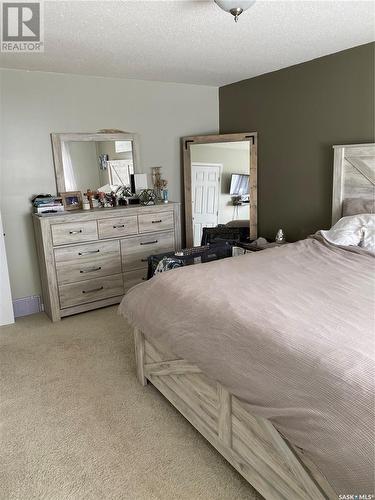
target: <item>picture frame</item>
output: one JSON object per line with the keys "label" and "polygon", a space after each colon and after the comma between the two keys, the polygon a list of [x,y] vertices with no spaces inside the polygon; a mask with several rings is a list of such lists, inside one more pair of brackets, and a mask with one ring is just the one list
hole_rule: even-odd
{"label": "picture frame", "polygon": [[70,192],[64,192],[60,193],[65,211],[79,210],[83,208],[82,203],[82,193],[79,191],[72,191]]}

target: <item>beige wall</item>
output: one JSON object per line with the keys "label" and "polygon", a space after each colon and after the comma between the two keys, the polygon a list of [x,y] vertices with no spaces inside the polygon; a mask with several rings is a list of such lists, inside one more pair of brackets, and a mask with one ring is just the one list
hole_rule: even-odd
{"label": "beige wall", "polygon": [[245,174],[250,174],[250,158],[249,143],[240,143],[235,150],[236,143],[232,143],[232,147],[224,147],[221,145],[209,145],[199,144],[191,146],[191,162],[197,162],[222,164],[221,187],[219,201],[219,224],[225,224],[235,219],[249,219],[249,205],[240,206],[234,211],[231,194],[229,194],[231,175],[232,173]]}
{"label": "beige wall", "polygon": [[106,128],[111,128],[140,133],[141,162],[145,173],[153,166],[163,166],[163,174],[169,180],[170,200],[181,201],[180,136],[218,132],[218,89],[213,87],[59,74],[10,70],[0,70],[0,103],[2,111],[0,121],[1,152],[0,161],[0,204],[6,236],[6,244],[13,299],[40,293],[40,281],[31,218],[30,195],[41,193],[56,193],[55,181],[49,133],[54,132],[91,132]]}

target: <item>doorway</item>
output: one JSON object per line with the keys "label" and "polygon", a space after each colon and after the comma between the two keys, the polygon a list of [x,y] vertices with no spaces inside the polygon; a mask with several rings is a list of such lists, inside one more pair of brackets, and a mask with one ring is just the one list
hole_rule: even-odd
{"label": "doorway", "polygon": [[196,163],[192,163],[192,210],[193,232],[193,242],[195,247],[201,244],[202,233],[204,227],[214,227],[218,225],[219,207],[220,180],[222,168],[222,164]]}

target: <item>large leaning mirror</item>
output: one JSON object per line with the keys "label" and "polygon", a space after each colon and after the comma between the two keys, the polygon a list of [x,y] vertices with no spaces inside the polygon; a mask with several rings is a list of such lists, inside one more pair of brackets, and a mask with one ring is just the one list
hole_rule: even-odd
{"label": "large leaning mirror", "polygon": [[139,149],[137,133],[118,133],[64,133],[60,134],[56,133],[51,134],[57,187],[57,192],[78,191],[85,192],[89,189],[95,191],[114,191],[121,186],[132,187],[132,175],[139,173]]}
{"label": "large leaning mirror", "polygon": [[183,140],[186,243],[188,247],[201,245],[205,227],[210,228],[222,225],[244,227],[248,229],[247,233],[251,239],[255,239],[257,235],[257,133],[232,134],[186,137]]}

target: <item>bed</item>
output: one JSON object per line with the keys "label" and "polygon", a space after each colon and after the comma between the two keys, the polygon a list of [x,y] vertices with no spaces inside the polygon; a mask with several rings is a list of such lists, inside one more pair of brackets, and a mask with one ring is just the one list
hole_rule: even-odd
{"label": "bed", "polygon": [[[267,499],[337,499],[339,494],[372,494],[374,482],[374,366],[373,335],[374,319],[372,315],[374,285],[369,278],[374,265],[374,257],[361,248],[345,248],[328,243],[319,234],[301,242],[217,262],[197,266],[169,272],[134,288],[124,298],[120,310],[134,326],[137,375],[141,384],[152,383],[231,464]],[[333,223],[340,218],[344,207],[347,211],[362,199],[374,203],[375,145],[335,146],[333,205]]]}

